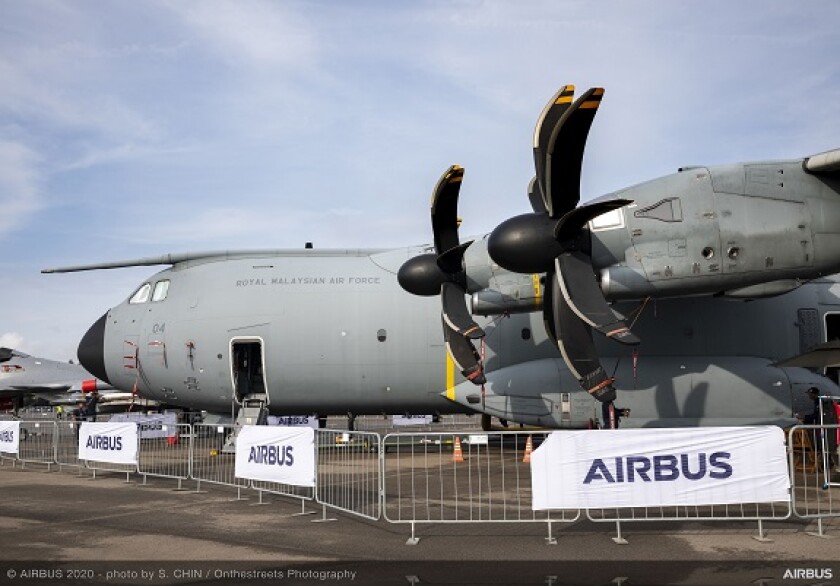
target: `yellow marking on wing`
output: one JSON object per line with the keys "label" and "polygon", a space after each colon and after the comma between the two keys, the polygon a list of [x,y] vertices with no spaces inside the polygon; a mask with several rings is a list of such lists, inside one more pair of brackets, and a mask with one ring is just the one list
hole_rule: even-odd
{"label": "yellow marking on wing", "polygon": [[534,291],[535,299],[538,303],[542,296],[540,281],[540,274],[532,274],[532,280]]}
{"label": "yellow marking on wing", "polygon": [[454,361],[448,351],[446,351],[446,398],[453,401],[455,400],[455,366]]}

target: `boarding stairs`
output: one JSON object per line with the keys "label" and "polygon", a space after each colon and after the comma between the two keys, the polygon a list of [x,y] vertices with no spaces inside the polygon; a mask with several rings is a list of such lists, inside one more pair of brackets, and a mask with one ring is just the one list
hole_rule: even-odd
{"label": "boarding stairs", "polygon": [[266,425],[268,420],[267,395],[263,393],[252,393],[243,398],[242,402],[238,410],[233,429],[226,439],[222,449],[223,453],[235,453],[236,439],[243,425]]}

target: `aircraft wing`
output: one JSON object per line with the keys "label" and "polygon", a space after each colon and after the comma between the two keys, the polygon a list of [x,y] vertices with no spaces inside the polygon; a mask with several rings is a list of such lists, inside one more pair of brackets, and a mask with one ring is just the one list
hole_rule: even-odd
{"label": "aircraft wing", "polygon": [[201,260],[228,260],[238,258],[265,257],[324,256],[369,256],[387,249],[279,249],[257,250],[225,250],[179,253],[128,260],[61,267],[57,268],[43,269],[40,273],[62,273],[132,267],[166,265],[174,265],[183,262]]}
{"label": "aircraft wing", "polygon": [[9,388],[16,391],[33,393],[40,392],[62,392],[72,390],[73,385],[66,383],[50,383],[48,384],[15,385],[13,385]]}

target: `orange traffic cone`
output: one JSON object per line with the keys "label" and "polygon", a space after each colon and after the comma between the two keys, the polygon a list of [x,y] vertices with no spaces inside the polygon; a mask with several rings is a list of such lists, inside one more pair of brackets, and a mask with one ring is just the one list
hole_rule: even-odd
{"label": "orange traffic cone", "polygon": [[452,462],[454,463],[459,462],[463,462],[465,461],[463,456],[461,444],[459,436],[455,436],[454,447]]}
{"label": "orange traffic cone", "polygon": [[524,455],[522,462],[525,463],[531,463],[531,456],[533,449],[532,436],[529,435],[527,439],[525,448]]}

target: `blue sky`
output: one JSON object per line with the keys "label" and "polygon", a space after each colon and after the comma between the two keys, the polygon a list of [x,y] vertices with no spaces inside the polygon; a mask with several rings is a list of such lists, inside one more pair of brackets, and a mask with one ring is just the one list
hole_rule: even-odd
{"label": "blue sky", "polygon": [[268,1],[0,0],[0,313],[0,344],[49,358],[69,360],[88,326],[156,269],[140,268],[61,275],[41,275],[42,268],[210,249],[300,247],[309,240],[319,248],[387,247],[421,243],[430,240],[428,203],[432,187],[447,165],[458,163],[467,169],[461,198],[464,235],[486,232],[508,217],[528,210],[526,187],[532,174],[531,133],[544,102],[564,83],[606,87],[605,99],[591,131],[584,165],[583,200],[677,170],[677,166],[802,157],[840,146],[840,3],[833,1],[537,1]]}

